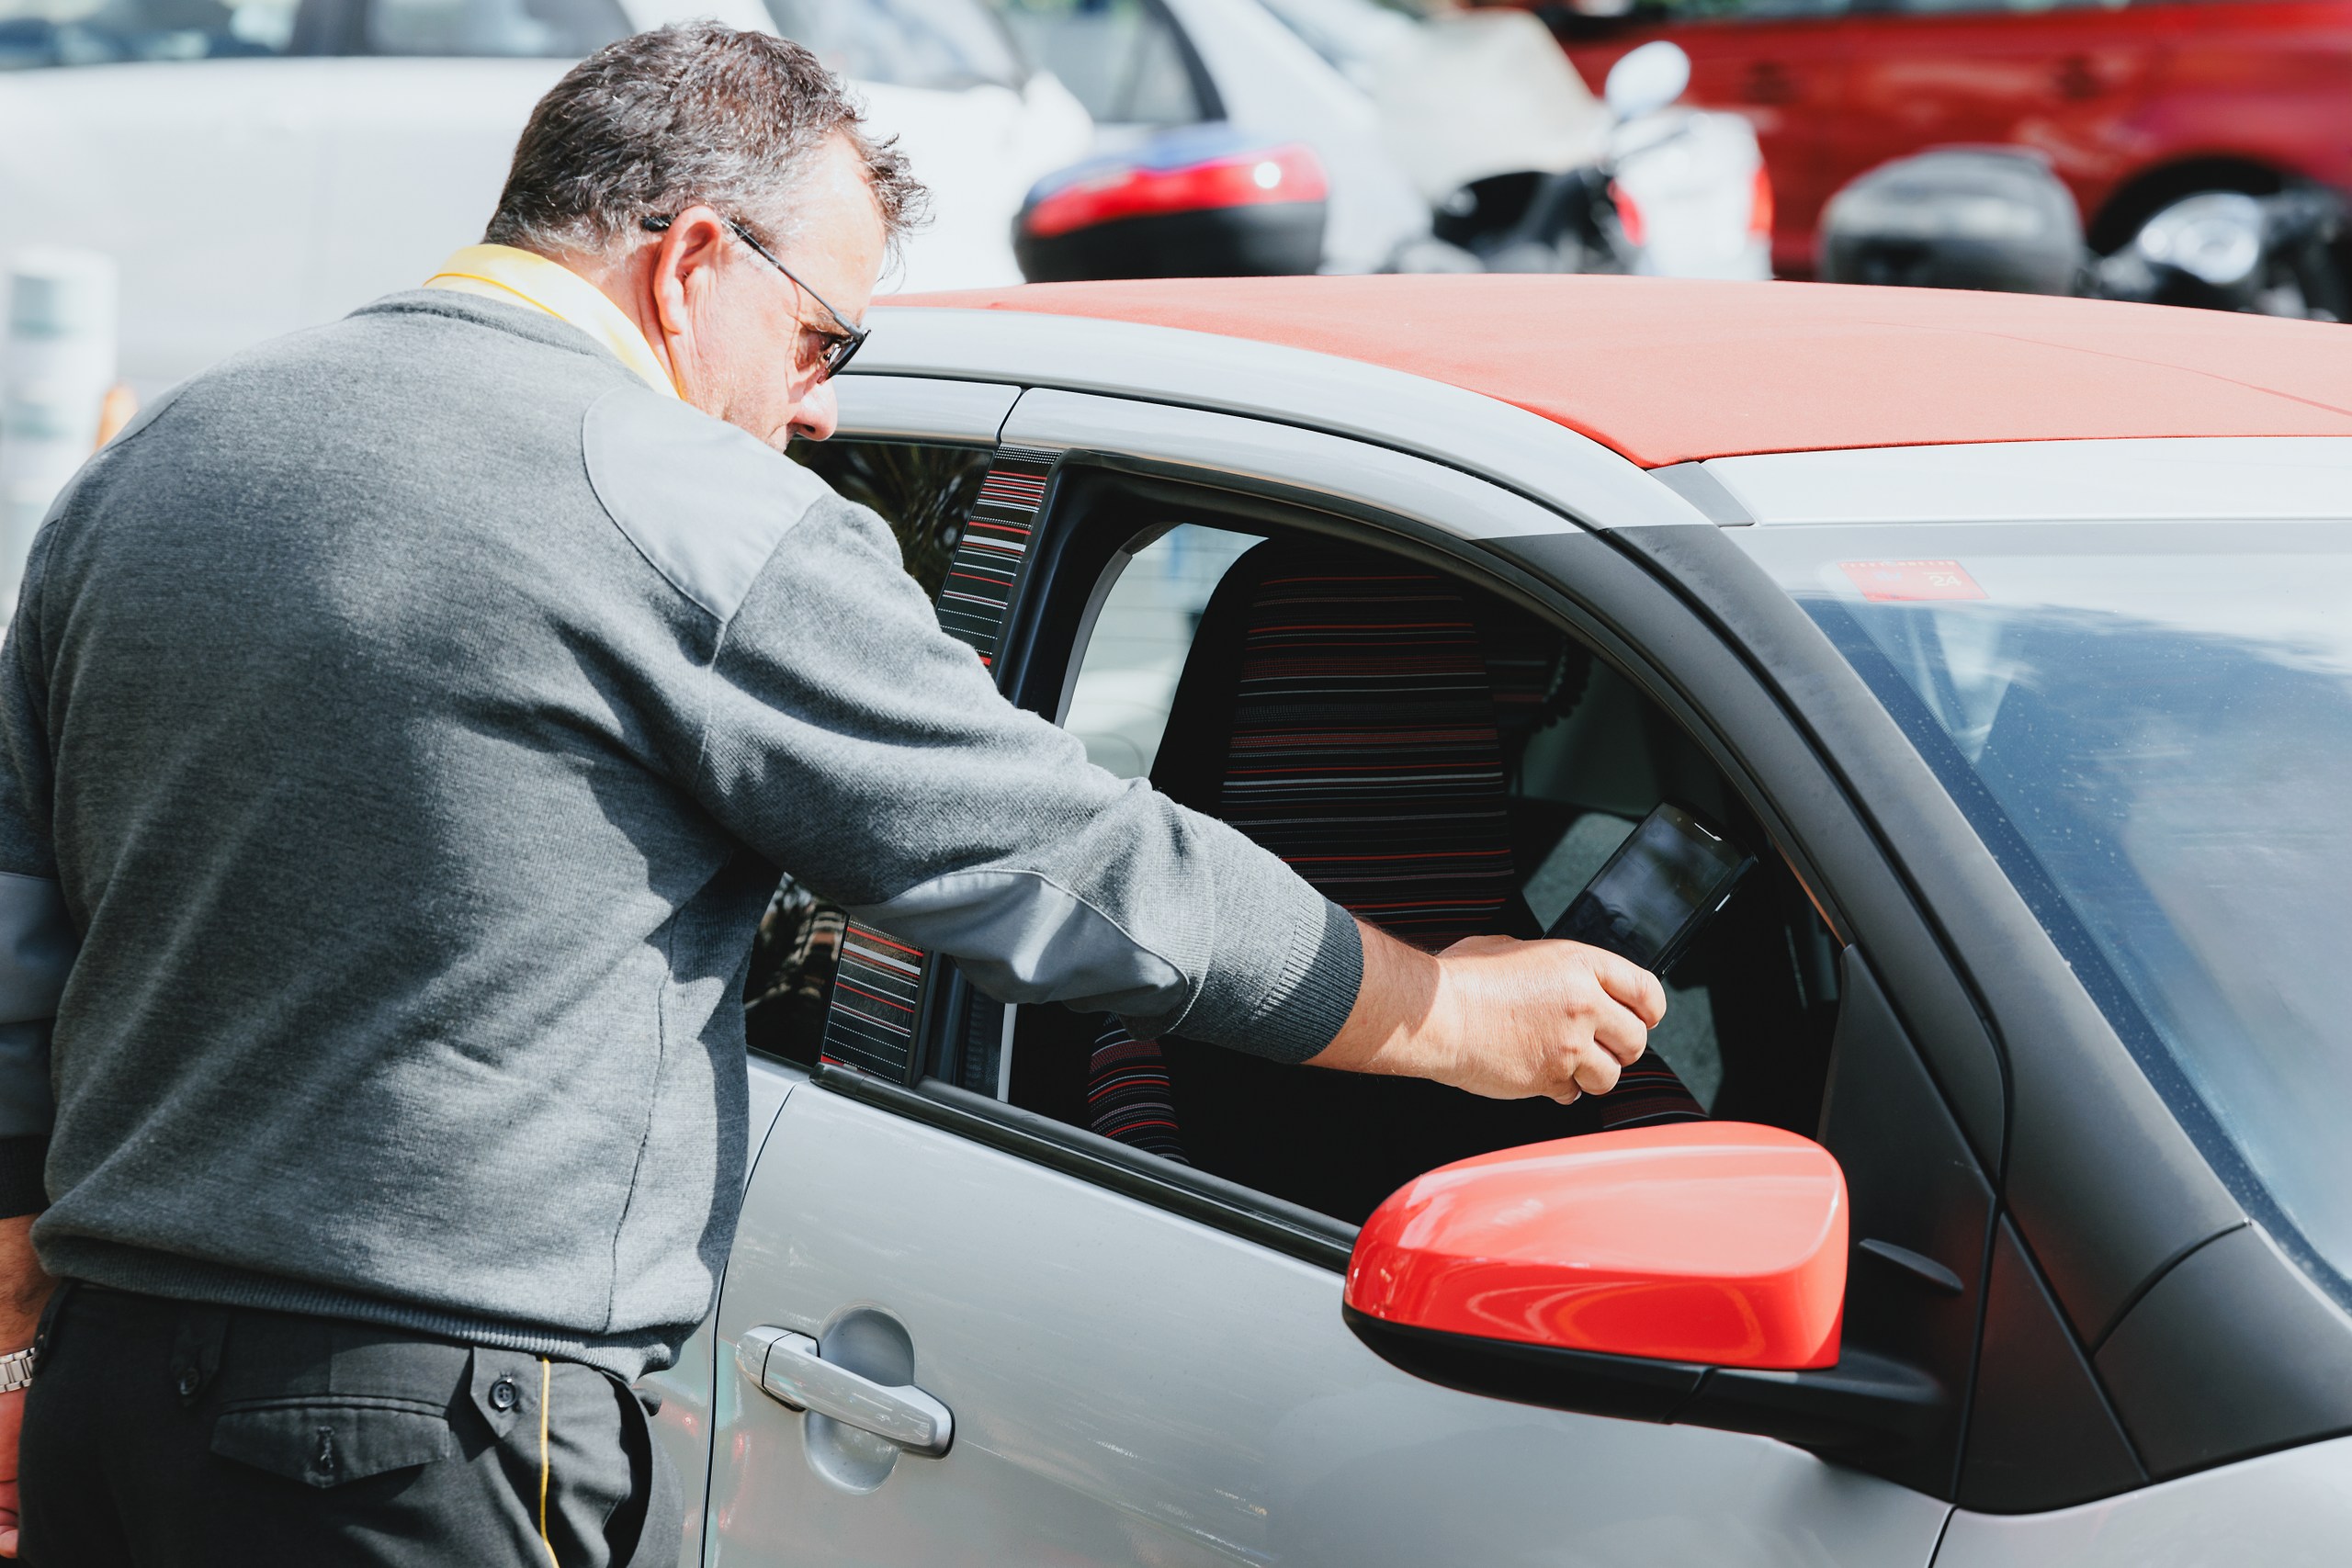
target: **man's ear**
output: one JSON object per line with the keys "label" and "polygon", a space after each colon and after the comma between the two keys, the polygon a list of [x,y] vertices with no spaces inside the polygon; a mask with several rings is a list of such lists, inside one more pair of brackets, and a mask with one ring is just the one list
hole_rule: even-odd
{"label": "man's ear", "polygon": [[692,335],[693,305],[715,283],[729,235],[725,220],[708,207],[696,205],[680,213],[662,233],[655,254],[651,285],[656,319],[665,340]]}

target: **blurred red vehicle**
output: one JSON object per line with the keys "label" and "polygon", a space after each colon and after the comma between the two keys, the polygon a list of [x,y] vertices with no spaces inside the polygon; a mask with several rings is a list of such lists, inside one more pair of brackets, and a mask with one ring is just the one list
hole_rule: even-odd
{"label": "blurred red vehicle", "polygon": [[1960,0],[1586,0],[1537,6],[1595,90],[1616,57],[1650,38],[1672,38],[1693,60],[1690,101],[1741,112],[1754,123],[1777,192],[1774,267],[1783,276],[1809,276],[1815,262],[1815,223],[1826,198],[1849,178],[1884,161],[1940,144],[2004,143],[2040,149],[2076,196],[2092,245],[2104,253],[2122,244],[2151,214],[2179,197],[2206,189],[2267,194],[2301,180],[2352,191],[2352,2],[2337,0],[2117,0],[2113,4]]}

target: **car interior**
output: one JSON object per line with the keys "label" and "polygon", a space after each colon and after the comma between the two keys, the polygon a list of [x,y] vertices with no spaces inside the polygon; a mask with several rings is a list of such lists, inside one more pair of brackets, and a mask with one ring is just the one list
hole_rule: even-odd
{"label": "car interior", "polygon": [[1666,978],[1671,1008],[1651,1051],[1611,1094],[1573,1103],[1488,1100],[1440,1085],[1289,1066],[1184,1039],[1135,1040],[1118,1020],[1049,1007],[1001,1008],[965,991],[969,1014],[941,1075],[1046,1116],[1352,1224],[1413,1175],[1480,1152],[1600,1130],[1711,1115],[1815,1131],[1836,1006],[1835,947],[1818,915],[1744,804],[1696,743],[1624,675],[1532,610],[1453,573],[1318,532],[1158,519],[1136,530],[1132,510],[1111,504],[1102,526],[1124,536],[1097,569],[1082,544],[1062,552],[1042,626],[1071,626],[1063,667],[1041,647],[1025,679],[1031,694],[1059,679],[1064,719],[1100,763],[1237,826],[1361,918],[1431,952],[1476,934],[1541,935],[1646,813],[1664,800],[1698,811],[1758,854],[1759,863]]}

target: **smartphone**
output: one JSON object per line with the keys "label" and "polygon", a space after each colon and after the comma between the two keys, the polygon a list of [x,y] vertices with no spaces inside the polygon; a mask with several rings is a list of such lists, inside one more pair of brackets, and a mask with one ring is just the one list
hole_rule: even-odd
{"label": "smartphone", "polygon": [[1755,857],[1695,813],[1670,802],[1657,806],[1630,834],[1546,933],[1546,937],[1577,941],[1612,951],[1661,976],[1681,956],[1710,918],[1726,903],[1741,877],[1755,864]]}

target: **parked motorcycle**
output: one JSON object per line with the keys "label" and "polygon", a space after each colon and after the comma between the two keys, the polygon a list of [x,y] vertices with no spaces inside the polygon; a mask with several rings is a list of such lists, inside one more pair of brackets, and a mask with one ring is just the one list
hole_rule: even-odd
{"label": "parked motorcycle", "polygon": [[2087,250],[2073,196],[2037,152],[2016,148],[1951,148],[1897,160],[1859,175],[1830,200],[1822,220],[1818,275],[1826,281],[2039,292],[2341,321],[2349,313],[2340,249],[2348,221],[2345,198],[2320,186],[2298,186],[2266,196],[2212,190],[2187,195],[2153,214],[2124,246],[2104,257]]}
{"label": "parked motorcycle", "polygon": [[2201,192],[2177,201],[2151,217],[2124,248],[2095,263],[2087,291],[2100,298],[2164,303],[2325,321],[2344,321],[2347,314],[2347,290],[2339,249],[2348,216],[2344,197],[2324,187],[2300,186],[2260,197],[2233,192]]}
{"label": "parked motorcycle", "polygon": [[1690,63],[1680,47],[1661,39],[1634,49],[1616,62],[1597,102],[1540,23],[1523,11],[1474,11],[1431,22],[1409,58],[1393,54],[1374,93],[1387,143],[1432,205],[1430,232],[1400,244],[1387,265],[1390,271],[1602,272],[1756,278],[1770,276],[1770,187],[1751,127],[1739,117],[1674,107],[1689,83]]}

